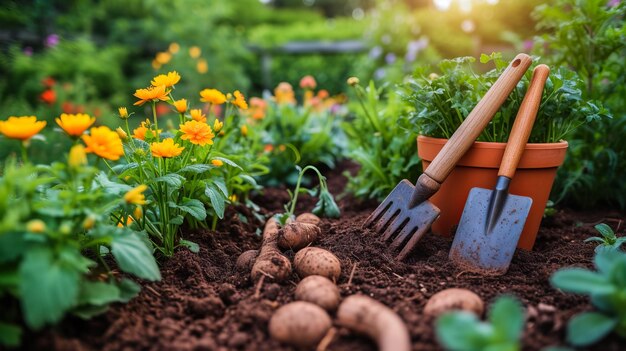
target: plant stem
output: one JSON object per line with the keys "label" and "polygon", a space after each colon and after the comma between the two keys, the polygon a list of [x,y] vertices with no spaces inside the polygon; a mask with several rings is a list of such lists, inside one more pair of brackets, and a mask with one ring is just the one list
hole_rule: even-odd
{"label": "plant stem", "polygon": [[155,128],[156,141],[158,142],[159,140],[159,131],[157,118],[156,107],[156,102],[154,101],[152,101],[152,107],[153,117]]}
{"label": "plant stem", "polygon": [[23,141],[20,143],[21,155],[23,164],[24,163],[30,163],[28,157],[26,143],[29,141]]}

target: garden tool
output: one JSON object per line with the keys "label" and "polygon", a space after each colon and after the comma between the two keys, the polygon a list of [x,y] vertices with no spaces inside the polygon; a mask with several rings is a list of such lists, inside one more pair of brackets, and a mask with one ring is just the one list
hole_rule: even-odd
{"label": "garden tool", "polygon": [[509,186],[525,148],[539,108],[545,83],[550,71],[547,65],[539,65],[534,69],[531,82],[516,117],[503,155],[494,190],[478,188],[471,189],[453,242],[449,257],[455,264],[464,269],[490,275],[501,275],[507,271],[528,215],[532,202],[530,197],[509,194]]}
{"label": "garden tool", "polygon": [[428,200],[440,187],[442,183],[452,171],[456,164],[467,151],[490,121],[524,74],[532,62],[531,58],[525,54],[518,54],[512,61],[493,85],[482,98],[447,142],[429,166],[420,176],[414,186],[411,182],[405,179],[400,182],[370,216],[366,220],[364,226],[368,227],[373,224],[376,231],[383,233],[382,239],[386,241],[396,236],[390,246],[393,250],[403,246],[396,258],[400,260],[405,258],[438,217],[441,211]]}

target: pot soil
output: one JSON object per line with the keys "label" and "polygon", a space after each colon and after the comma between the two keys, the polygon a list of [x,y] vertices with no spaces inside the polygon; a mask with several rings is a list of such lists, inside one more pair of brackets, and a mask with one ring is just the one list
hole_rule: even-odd
{"label": "pot soil", "polygon": [[[498,170],[507,143],[481,142],[475,142],[468,152],[463,156],[436,194],[431,197],[430,201],[441,210],[441,216],[432,224],[432,232],[446,236],[450,236],[454,233],[461,217],[470,190],[475,187],[487,189],[493,189],[496,183]],[[568,143],[563,141],[558,143],[531,143],[527,144],[514,177],[511,182],[509,192],[515,195],[530,197],[532,202],[530,211],[518,243],[517,247],[530,251],[533,247],[556,174],[557,168],[564,162]],[[417,140],[418,154],[425,170],[439,152],[448,139],[419,136]]]}
{"label": "pot soil", "polygon": [[[321,221],[322,236],[316,245],[331,251],[339,257],[344,268],[338,282],[342,297],[357,293],[367,294],[395,310],[408,326],[414,350],[441,350],[435,339],[431,319],[423,315],[422,310],[428,299],[436,292],[451,287],[467,288],[477,293],[489,304],[499,294],[512,294],[520,298],[526,309],[527,320],[523,338],[524,350],[538,350],[544,346],[563,345],[566,323],[574,314],[591,309],[588,298],[559,292],[549,285],[549,276],[559,268],[572,265],[591,267],[594,245],[582,241],[595,233],[593,225],[602,221],[614,228],[625,218],[624,214],[609,211],[585,213],[563,210],[545,221],[540,229],[534,251],[520,251],[515,255],[508,273],[502,277],[485,277],[457,270],[447,259],[451,238],[429,234],[422,240],[406,262],[396,262],[376,231],[360,229],[365,219],[376,206],[376,202],[359,202],[347,196],[339,202],[342,212],[341,219]],[[283,284],[267,283],[257,287],[249,278],[249,274],[236,272],[235,261],[242,251],[260,248],[261,238],[254,232],[263,225],[254,221],[251,214],[241,207],[244,217],[231,211],[216,232],[204,231],[190,233],[185,237],[200,244],[200,252],[196,254],[180,249],[172,259],[162,261],[162,282],[144,284],[141,294],[129,303],[115,305],[105,314],[88,321],[70,317],[56,327],[25,335],[23,349],[37,350],[294,350],[270,339],[267,327],[272,313],[280,306],[293,300],[295,286],[299,280],[295,275]],[[338,334],[327,350],[376,350],[375,342],[340,328]],[[269,189],[255,200],[269,213],[280,211],[288,197],[286,189]],[[326,174],[331,192],[338,194],[344,189],[346,180],[341,174],[346,169],[354,171],[354,165],[344,163],[342,168]],[[598,351],[623,350],[624,341],[612,335],[587,350]],[[310,210],[315,202],[304,195],[298,211]],[[624,235],[623,224],[618,235]]]}

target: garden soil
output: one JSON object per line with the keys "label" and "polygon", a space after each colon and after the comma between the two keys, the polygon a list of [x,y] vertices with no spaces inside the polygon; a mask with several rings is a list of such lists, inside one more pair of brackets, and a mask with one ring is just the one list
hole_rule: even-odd
{"label": "garden soil", "polygon": [[[446,259],[452,239],[431,234],[426,235],[406,262],[397,262],[375,231],[361,228],[362,223],[377,204],[373,202],[361,202],[346,196],[338,200],[343,213],[340,219],[323,219],[321,226],[323,235],[314,245],[330,250],[341,259],[342,273],[338,283],[343,297],[355,294],[365,294],[382,302],[398,313],[408,326],[414,350],[441,350],[434,336],[433,320],[423,315],[422,310],[429,297],[441,290],[454,287],[467,288],[477,293],[489,304],[500,294],[512,294],[521,299],[526,310],[527,321],[523,339],[524,350],[538,350],[546,346],[564,345],[565,324],[573,315],[591,309],[588,298],[559,292],[549,285],[549,276],[559,268],[572,265],[592,268],[593,244],[582,241],[595,234],[594,225],[603,221],[614,228],[620,225],[619,233],[624,236],[624,214],[609,211],[581,212],[563,209],[543,221],[534,251],[517,251],[509,271],[504,277],[486,277],[458,270]],[[215,232],[206,230],[190,231],[185,237],[201,245],[198,255],[181,249],[170,259],[161,259],[162,282],[144,283],[140,295],[129,303],[112,305],[107,313],[87,322],[70,316],[56,327],[25,336],[23,348],[37,350],[195,350],[292,350],[269,338],[268,321],[278,307],[293,300],[295,286],[300,279],[294,274],[288,282],[255,284],[249,279],[249,273],[237,272],[235,262],[240,252],[261,247],[260,230],[263,226],[245,207],[228,213]],[[338,332],[326,350],[377,350],[374,341],[338,327]],[[253,198],[265,214],[277,213],[289,199],[285,188],[272,188]],[[342,193],[346,184],[346,176],[355,171],[355,165],[344,163],[339,169],[328,173],[329,187],[334,194]],[[626,342],[612,335],[588,350],[626,350]],[[314,199],[304,196],[298,205],[299,211],[310,210],[314,204]]]}

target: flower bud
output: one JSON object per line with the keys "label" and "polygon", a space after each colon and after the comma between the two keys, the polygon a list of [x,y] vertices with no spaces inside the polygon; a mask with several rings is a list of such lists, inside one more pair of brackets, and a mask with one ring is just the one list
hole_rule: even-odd
{"label": "flower bud", "polygon": [[118,110],[119,115],[121,119],[128,119],[129,117],[129,115],[126,107],[119,107]]}
{"label": "flower bud", "polygon": [[126,141],[128,137],[127,133],[120,127],[118,127],[117,126],[116,131],[118,135],[122,141]]}
{"label": "flower bud", "polygon": [[347,80],[347,84],[351,86],[355,86],[359,84],[360,82],[359,78],[355,77],[349,77]]}
{"label": "flower bud", "polygon": [[78,144],[73,146],[70,150],[68,158],[68,163],[71,168],[77,168],[83,166],[87,164],[87,158],[85,149],[83,145]]}
{"label": "flower bud", "polygon": [[96,217],[93,215],[88,215],[84,220],[82,225],[83,227],[83,229],[88,230],[92,229],[94,226],[96,221]]}
{"label": "flower bud", "polygon": [[46,228],[46,224],[42,220],[36,219],[32,220],[31,220],[26,224],[26,228],[29,232],[36,233],[41,233],[45,232]]}

